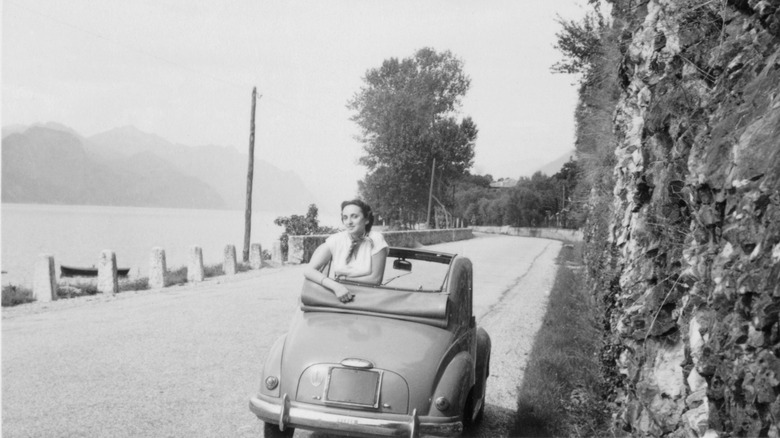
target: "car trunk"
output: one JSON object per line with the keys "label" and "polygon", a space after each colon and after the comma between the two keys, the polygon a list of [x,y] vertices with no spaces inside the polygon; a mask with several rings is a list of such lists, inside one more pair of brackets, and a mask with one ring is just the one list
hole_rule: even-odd
{"label": "car trunk", "polygon": [[361,359],[371,362],[375,369],[386,370],[397,374],[408,384],[410,407],[427,408],[441,360],[453,342],[453,335],[446,330],[429,325],[376,316],[325,312],[299,312],[287,337],[282,360],[282,390],[294,396],[301,374],[309,367],[316,364],[339,364],[345,359]]}

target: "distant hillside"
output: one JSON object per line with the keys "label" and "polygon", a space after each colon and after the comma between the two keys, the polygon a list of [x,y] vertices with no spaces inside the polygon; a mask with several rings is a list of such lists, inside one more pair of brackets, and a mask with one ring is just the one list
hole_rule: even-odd
{"label": "distant hillside", "polygon": [[198,179],[183,174],[163,160],[153,156],[136,156],[124,163],[112,163],[104,162],[90,155],[79,138],[67,132],[40,127],[33,127],[20,134],[15,132],[2,139],[2,202],[68,204],[145,206],[189,208],[221,208],[225,206],[225,202],[214,189]]}
{"label": "distant hillside", "polygon": [[565,163],[572,159],[576,159],[575,150],[572,149],[554,160],[546,164],[533,173],[540,172],[548,176],[552,176],[559,172]]}
{"label": "distant hillside", "polygon": [[[238,152],[235,148],[211,145],[195,147],[172,143],[156,135],[143,132],[134,127],[122,127],[89,137],[87,147],[90,152],[114,160],[121,160],[138,153],[150,153],[165,159],[181,173],[198,178],[213,187],[224,200],[228,209],[243,209],[245,205],[246,193],[247,154]],[[305,212],[308,205],[317,201],[314,196],[294,172],[281,170],[256,157],[254,163],[253,208],[266,211],[280,211]]]}
{"label": "distant hillside", "polygon": [[40,128],[46,128],[51,130],[69,133],[83,141],[84,137],[71,128],[62,124],[50,121],[45,123],[36,123],[32,125],[15,124],[3,126],[2,129],[2,138],[14,133],[24,133],[27,129],[35,127]]}
{"label": "distant hillside", "polygon": [[[179,208],[216,208],[243,209],[245,201],[247,156],[240,154],[233,148],[212,146],[191,147],[173,144],[156,135],[144,133],[132,127],[115,129],[86,139],[70,128],[50,123],[37,125],[27,129],[17,126],[4,128],[2,143],[2,202],[168,207]],[[282,171],[256,158],[253,205],[256,210],[279,211],[305,211],[306,205],[316,202],[295,173]]]}

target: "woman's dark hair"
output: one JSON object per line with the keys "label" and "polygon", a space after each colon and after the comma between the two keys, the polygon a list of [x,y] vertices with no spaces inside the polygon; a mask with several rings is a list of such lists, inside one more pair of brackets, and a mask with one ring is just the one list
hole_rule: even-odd
{"label": "woman's dark hair", "polygon": [[344,208],[349,205],[353,205],[357,206],[361,209],[362,213],[367,220],[365,228],[366,233],[370,232],[374,222],[374,216],[370,206],[361,200],[359,199],[352,199],[354,200],[343,201],[341,205],[342,212]]}

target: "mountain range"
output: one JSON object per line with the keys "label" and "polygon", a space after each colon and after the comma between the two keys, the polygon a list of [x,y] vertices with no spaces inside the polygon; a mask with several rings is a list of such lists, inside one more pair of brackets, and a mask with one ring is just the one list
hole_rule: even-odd
{"label": "mountain range", "polygon": [[[548,176],[552,176],[559,172],[565,163],[571,160],[576,160],[576,151],[573,149],[546,164],[538,169],[533,173],[540,172]],[[528,175],[529,178],[532,175]]]}
{"label": "mountain range", "polygon": [[[2,202],[23,203],[219,209],[244,209],[246,197],[247,154],[225,146],[190,146],[173,143],[157,135],[143,132],[132,126],[117,128],[87,138],[67,126],[51,123],[28,126],[4,126],[2,136]],[[253,210],[301,213],[316,199],[294,172],[281,170],[262,160],[254,159]]]}

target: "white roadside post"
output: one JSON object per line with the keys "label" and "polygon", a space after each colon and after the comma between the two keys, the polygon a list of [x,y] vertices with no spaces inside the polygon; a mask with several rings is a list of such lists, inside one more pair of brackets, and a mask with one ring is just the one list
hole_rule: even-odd
{"label": "white roadside post", "polygon": [[167,269],[166,265],[165,250],[160,247],[153,247],[150,257],[149,276],[149,287],[153,289],[161,288],[165,287],[165,276]]}
{"label": "white roadside post", "polygon": [[282,257],[281,242],[277,240],[273,243],[272,254],[272,261],[275,263],[282,264],[283,262]]}
{"label": "white roadside post", "polygon": [[251,269],[256,270],[262,268],[262,248],[261,244],[257,243],[253,243],[250,247],[250,265]]}
{"label": "white roadside post", "polygon": [[236,264],[236,253],[235,246],[230,244],[225,247],[224,256],[223,271],[225,275],[233,275],[237,273]]}
{"label": "white roadside post", "polygon": [[114,252],[110,250],[102,250],[98,264],[98,291],[105,294],[110,294],[112,295],[118,292],[118,278],[116,256]]}
{"label": "white roadside post", "polygon": [[189,261],[187,275],[188,282],[199,282],[203,281],[205,276],[203,262],[202,252],[202,248],[197,246],[191,246],[189,256]]}
{"label": "white roadside post", "polygon": [[33,283],[33,294],[36,300],[40,302],[50,302],[57,299],[56,289],[57,290],[54,259],[52,255],[46,254],[41,254],[35,265],[35,269]]}

